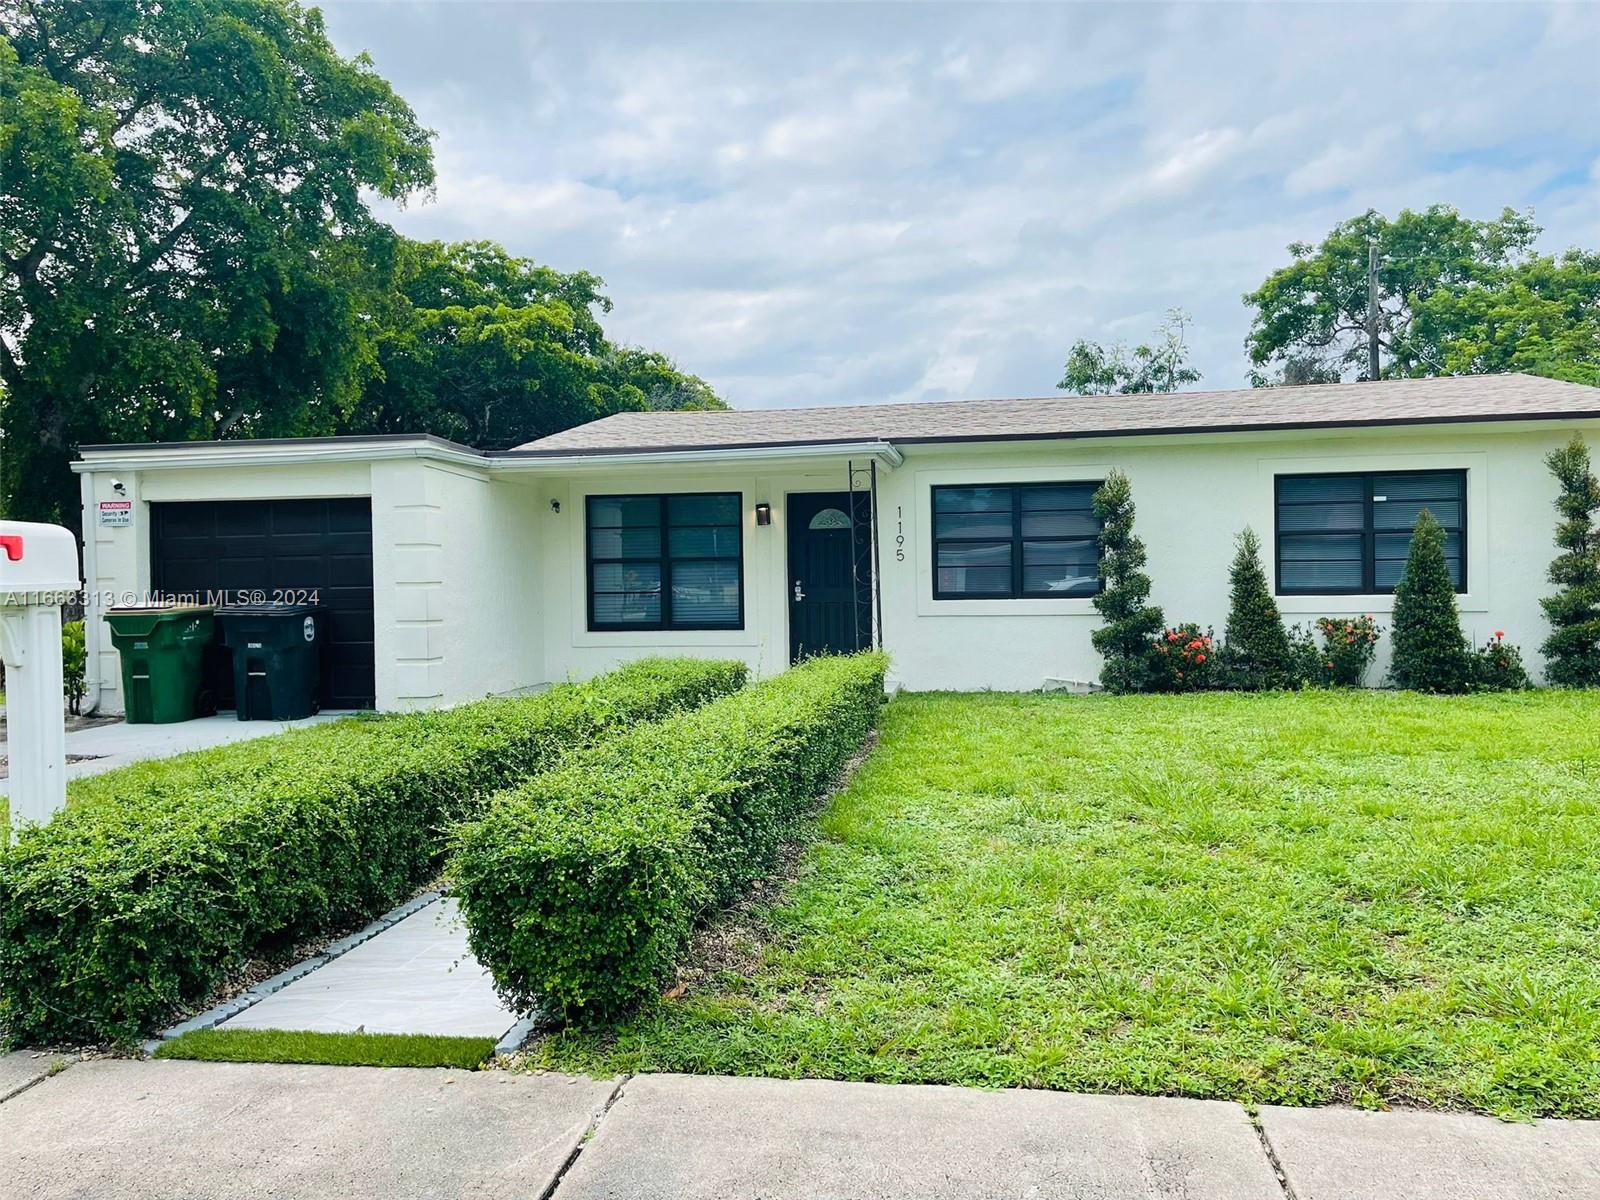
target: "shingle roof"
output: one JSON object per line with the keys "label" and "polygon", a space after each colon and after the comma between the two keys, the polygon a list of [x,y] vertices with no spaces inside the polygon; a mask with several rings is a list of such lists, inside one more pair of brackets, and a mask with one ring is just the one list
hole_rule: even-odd
{"label": "shingle roof", "polygon": [[1519,373],[1240,390],[1090,397],[1055,395],[1037,398],[709,412],[632,412],[613,415],[518,447],[512,454],[617,452],[800,445],[879,440],[902,443],[1053,438],[1554,418],[1600,417],[1600,389]]}

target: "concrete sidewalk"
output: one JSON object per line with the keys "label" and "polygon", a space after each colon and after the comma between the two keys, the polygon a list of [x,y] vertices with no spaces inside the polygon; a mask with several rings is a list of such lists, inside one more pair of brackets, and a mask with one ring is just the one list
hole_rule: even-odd
{"label": "concrete sidewalk", "polygon": [[283,1196],[386,1200],[392,1197],[552,1198],[556,1200],[931,1200],[935,1198],[1269,1200],[1577,1200],[1600,1194],[1600,1121],[1511,1125],[1460,1114],[1362,1113],[1341,1109],[1266,1109],[1258,1126],[1235,1104],[1174,1099],[661,1075],[608,1081],[507,1073],[215,1064],[169,1061],[95,1061],[47,1077],[0,1105],[0,1175],[8,1196],[142,1199]]}

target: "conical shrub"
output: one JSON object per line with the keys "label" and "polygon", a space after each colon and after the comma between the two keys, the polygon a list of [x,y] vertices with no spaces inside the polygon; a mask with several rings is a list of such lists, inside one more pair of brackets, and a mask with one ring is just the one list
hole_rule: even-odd
{"label": "conical shrub", "polygon": [[1260,542],[1253,530],[1247,527],[1236,537],[1236,553],[1230,568],[1230,609],[1225,632],[1224,663],[1230,686],[1246,690],[1261,690],[1291,686],[1291,643],[1260,560]]}
{"label": "conical shrub", "polygon": [[1105,584],[1092,602],[1105,624],[1091,632],[1091,642],[1104,659],[1100,683],[1110,692],[1139,692],[1160,688],[1166,678],[1164,665],[1158,661],[1155,640],[1164,628],[1163,610],[1148,603],[1152,583],[1142,569],[1148,558],[1142,541],[1133,534],[1135,510],[1128,478],[1114,470],[1093,496],[1094,511],[1103,524],[1100,536],[1100,575]]}
{"label": "conical shrub", "polygon": [[1444,531],[1432,514],[1424,508],[1415,522],[1407,561],[1395,593],[1392,680],[1397,687],[1420,691],[1452,693],[1467,691],[1471,680],[1471,659],[1460,624],[1455,588],[1446,559]]}
{"label": "conical shrub", "polygon": [[1546,660],[1545,675],[1550,683],[1561,686],[1600,687],[1600,532],[1594,528],[1594,512],[1600,508],[1600,485],[1591,470],[1589,452],[1582,438],[1575,434],[1570,444],[1550,454],[1545,461],[1562,488],[1556,504],[1561,517],[1554,539],[1563,552],[1550,564],[1549,579],[1561,590],[1540,601],[1553,630],[1541,648]]}

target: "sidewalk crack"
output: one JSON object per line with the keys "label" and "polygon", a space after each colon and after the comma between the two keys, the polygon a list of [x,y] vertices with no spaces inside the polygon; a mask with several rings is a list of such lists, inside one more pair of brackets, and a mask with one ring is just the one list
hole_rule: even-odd
{"label": "sidewalk crack", "polygon": [[625,1074],[618,1081],[600,1108],[594,1112],[578,1141],[549,1184],[538,1196],[536,1200],[552,1200],[567,1175],[595,1135],[600,1125],[622,1095],[625,1086],[632,1078],[632,1074]]}
{"label": "sidewalk crack", "polygon": [[30,1079],[9,1091],[0,1095],[0,1104],[9,1101],[64,1072],[78,1061],[58,1056],[49,1063],[44,1073]]}
{"label": "sidewalk crack", "polygon": [[1287,1175],[1266,1131],[1258,1110],[1251,1106],[1246,1109],[1249,1121],[1256,1133],[1265,1155],[1277,1179],[1286,1200],[1299,1200],[1288,1180]]}

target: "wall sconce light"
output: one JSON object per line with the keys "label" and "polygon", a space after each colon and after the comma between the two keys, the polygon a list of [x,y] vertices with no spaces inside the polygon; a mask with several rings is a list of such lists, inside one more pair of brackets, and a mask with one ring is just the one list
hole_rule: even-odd
{"label": "wall sconce light", "polygon": [[559,499],[550,499],[550,505],[552,512],[559,514],[561,511],[561,504]]}
{"label": "wall sconce light", "polygon": [[756,524],[759,526],[769,526],[771,523],[772,512],[770,503],[764,502],[760,502],[755,505],[755,510]]}

